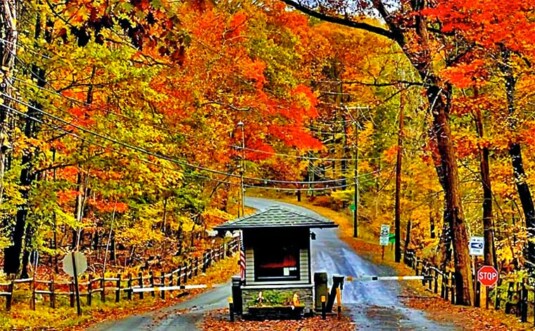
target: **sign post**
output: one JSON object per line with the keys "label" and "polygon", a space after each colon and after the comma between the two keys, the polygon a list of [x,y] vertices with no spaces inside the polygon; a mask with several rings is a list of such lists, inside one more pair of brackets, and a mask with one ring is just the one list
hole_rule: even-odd
{"label": "sign post", "polygon": [[81,310],[79,290],[78,281],[78,275],[83,273],[87,268],[87,260],[83,253],[79,252],[73,252],[65,256],[63,260],[63,270],[69,275],[74,278],[75,294],[76,295],[77,311],[78,316],[82,315],[81,314]]}
{"label": "sign post", "polygon": [[[473,258],[473,271],[477,270],[478,266],[478,256],[484,256],[484,237],[472,236],[469,243],[469,253]],[[480,300],[480,291],[478,281],[474,278],[473,282],[474,282],[475,299],[474,304],[475,308],[480,306],[479,298]]]}
{"label": "sign post", "polygon": [[477,271],[477,278],[480,283],[485,286],[489,287],[493,287],[497,282],[499,278],[499,275],[496,269],[492,266],[485,265]]}
{"label": "sign post", "polygon": [[485,292],[486,296],[486,303],[485,305],[488,309],[489,287],[495,286],[498,281],[499,277],[499,274],[496,269],[492,266],[485,265],[478,270],[477,275],[477,280],[478,280],[480,284],[484,285],[486,288]]}
{"label": "sign post", "polygon": [[380,244],[382,247],[382,258],[384,261],[384,254],[385,246],[388,246],[389,242],[389,235],[390,225],[387,225],[383,224],[382,226],[381,224],[380,237]]}

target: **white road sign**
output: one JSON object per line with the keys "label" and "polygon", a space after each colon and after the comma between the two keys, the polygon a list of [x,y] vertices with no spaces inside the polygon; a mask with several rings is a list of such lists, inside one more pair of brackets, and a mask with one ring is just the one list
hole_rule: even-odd
{"label": "white road sign", "polygon": [[63,269],[66,273],[72,277],[74,277],[73,257],[76,264],[76,274],[79,275],[86,271],[87,267],[87,260],[83,253],[76,251],[78,252],[74,252],[66,254],[62,261],[63,263]]}
{"label": "white road sign", "polygon": [[472,237],[470,238],[469,247],[469,254],[475,256],[483,256],[484,254],[484,238],[482,237]]}
{"label": "white road sign", "polygon": [[381,224],[380,237],[380,245],[383,246],[388,246],[389,242],[389,235],[390,225],[387,225],[383,224],[382,226]]}

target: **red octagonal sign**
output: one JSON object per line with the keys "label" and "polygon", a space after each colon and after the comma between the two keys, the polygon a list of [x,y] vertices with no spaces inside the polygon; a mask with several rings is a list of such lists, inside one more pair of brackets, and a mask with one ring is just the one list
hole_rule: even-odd
{"label": "red octagonal sign", "polygon": [[496,269],[492,266],[484,266],[479,269],[477,274],[477,278],[480,283],[485,286],[494,286],[498,280],[499,276],[499,275]]}

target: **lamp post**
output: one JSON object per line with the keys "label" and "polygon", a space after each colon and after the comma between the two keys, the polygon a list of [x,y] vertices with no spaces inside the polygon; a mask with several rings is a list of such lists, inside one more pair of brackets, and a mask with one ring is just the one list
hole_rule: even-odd
{"label": "lamp post", "polygon": [[244,183],[245,161],[245,144],[244,127],[244,123],[241,121],[237,124],[239,128],[240,126],[242,139],[241,144],[241,154],[240,175],[240,206],[238,210],[238,217],[240,217],[240,209],[242,218],[244,215],[244,196],[245,192],[244,187]]}

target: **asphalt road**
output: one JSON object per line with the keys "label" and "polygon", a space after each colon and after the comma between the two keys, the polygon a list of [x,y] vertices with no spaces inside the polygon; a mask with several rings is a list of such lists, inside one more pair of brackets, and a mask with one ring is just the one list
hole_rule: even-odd
{"label": "asphalt road", "polygon": [[[419,311],[406,307],[400,299],[401,289],[396,281],[371,281],[367,282],[354,282],[346,283],[342,292],[342,301],[356,323],[357,330],[454,330],[462,328],[437,323],[428,319]],[[196,324],[202,320],[202,315],[207,311],[227,307],[227,299],[231,292],[230,284],[204,293],[191,300],[174,306],[140,315],[133,315],[122,320],[105,322],[90,329],[96,331],[112,330],[116,331],[155,330],[160,331],[167,330],[192,331],[197,330]],[[322,271],[327,271],[330,278],[334,274],[351,276],[374,275],[393,275],[393,271],[386,267],[374,265],[360,257],[346,244],[337,237],[336,229],[314,229],[316,240],[312,241],[312,260],[313,272]],[[321,217],[310,210],[292,205],[259,198],[246,198],[246,205],[261,210],[275,204],[279,204],[316,217]]]}

